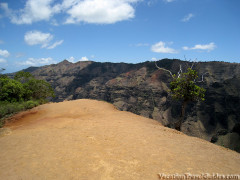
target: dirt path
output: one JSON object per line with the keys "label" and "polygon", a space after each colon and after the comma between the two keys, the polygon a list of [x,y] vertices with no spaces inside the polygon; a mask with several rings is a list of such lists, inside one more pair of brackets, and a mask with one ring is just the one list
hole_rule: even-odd
{"label": "dirt path", "polygon": [[119,180],[142,179],[146,180],[155,179],[159,179],[158,173],[173,174],[178,174],[191,173],[195,174],[208,173],[217,173],[225,175],[230,174],[240,174],[240,154],[215,145],[200,139],[187,136],[174,130],[169,129],[162,126],[156,121],[132,114],[128,112],[122,112],[115,109],[112,105],[105,102],[92,100],[78,100],[59,103],[53,103],[40,106],[26,113],[22,113],[17,115],[14,122],[6,125],[5,127],[13,130],[0,137],[0,179],[6,180],[11,179],[36,180],[53,179],[110,180],[116,179]]}

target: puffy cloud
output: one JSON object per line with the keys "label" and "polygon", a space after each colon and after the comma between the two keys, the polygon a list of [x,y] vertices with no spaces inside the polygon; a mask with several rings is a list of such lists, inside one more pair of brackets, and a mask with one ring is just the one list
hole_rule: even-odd
{"label": "puffy cloud", "polygon": [[182,47],[183,50],[190,50],[192,48],[190,48],[186,46]]}
{"label": "puffy cloud", "polygon": [[55,43],[48,47],[46,48],[49,49],[53,49],[57,46],[61,45],[63,42],[63,40],[62,40],[55,42]]}
{"label": "puffy cloud", "polygon": [[[59,1],[51,0],[27,0],[24,8],[15,11],[8,8],[8,3],[1,3],[1,8],[5,11],[6,15],[10,18],[12,23],[19,24],[31,24],[35,22],[42,21],[47,21],[51,20],[54,15],[61,13],[67,13],[68,15],[67,19],[65,23],[77,23],[84,22],[88,23],[107,24],[115,23],[116,22],[130,19],[134,17],[135,10],[132,4],[143,0],[64,0],[60,3],[55,3]],[[56,24],[53,20],[52,23]]]}
{"label": "puffy cloud", "polygon": [[53,38],[53,35],[49,33],[43,33],[39,31],[30,31],[25,33],[24,39],[27,44],[32,46],[33,45],[41,45],[42,48],[52,49],[62,44],[63,42],[63,40],[57,41],[51,45],[49,45],[51,42]]}
{"label": "puffy cloud", "polygon": [[71,58],[70,56],[67,60],[70,62],[74,63],[75,59],[72,55]]}
{"label": "puffy cloud", "polygon": [[6,57],[10,56],[10,53],[6,50],[1,50],[0,48],[0,56]]}
{"label": "puffy cloud", "polygon": [[43,33],[39,31],[30,31],[26,33],[24,37],[25,42],[29,45],[42,45],[42,47],[44,47],[48,46],[48,44],[53,38],[53,36],[49,33]]}
{"label": "puffy cloud", "polygon": [[148,6],[151,6],[155,4],[155,2],[156,4],[158,0],[148,0],[147,3]]}
{"label": "puffy cloud", "polygon": [[181,21],[186,22],[187,22],[195,16],[191,13],[190,13],[184,17]]}
{"label": "puffy cloud", "polygon": [[1,58],[0,59],[0,63],[6,63],[7,61],[5,59]]}
{"label": "puffy cloud", "polygon": [[167,47],[166,48],[166,43],[162,41],[161,41],[157,43],[153,45],[152,45],[151,49],[153,52],[162,53],[176,53],[178,52],[174,49]]}
{"label": "puffy cloud", "polygon": [[89,60],[86,56],[84,57],[83,57],[77,61],[89,61]]}
{"label": "puffy cloud", "polygon": [[10,16],[12,12],[8,7],[8,3],[0,3],[0,9],[1,9],[6,12],[4,13],[8,16]]}
{"label": "puffy cloud", "polygon": [[153,61],[157,61],[157,58],[154,57],[150,59]]}
{"label": "puffy cloud", "polygon": [[28,66],[38,66],[52,64],[56,63],[56,61],[55,61],[50,57],[46,58],[37,58],[39,59],[35,58],[28,58],[26,61],[18,63],[21,65]]}
{"label": "puffy cloud", "polygon": [[216,47],[215,43],[211,42],[211,43],[203,45],[199,44],[195,45],[194,47],[190,47],[184,46],[183,49],[186,50],[207,50],[209,52],[215,49]]}
{"label": "puffy cloud", "polygon": [[13,11],[7,8],[5,8],[5,12],[6,11],[11,15],[10,18],[12,23],[19,24],[32,24],[33,22],[42,21],[44,20],[47,21],[58,11],[53,7],[51,7],[51,3],[52,4],[54,0],[28,0],[25,5],[24,9],[21,9],[17,11]]}
{"label": "puffy cloud", "polygon": [[116,22],[130,19],[134,17],[135,10],[134,9],[130,4],[137,1],[129,0],[83,0],[85,1],[80,1],[75,5],[70,8],[67,12],[70,16],[67,18],[66,23],[74,23],[85,22],[89,23],[106,24],[111,24]]}
{"label": "puffy cloud", "polygon": [[82,57],[77,61],[74,60],[76,59],[72,56],[67,59],[70,63],[71,62],[74,63],[80,61],[88,61],[89,60],[86,56]]}

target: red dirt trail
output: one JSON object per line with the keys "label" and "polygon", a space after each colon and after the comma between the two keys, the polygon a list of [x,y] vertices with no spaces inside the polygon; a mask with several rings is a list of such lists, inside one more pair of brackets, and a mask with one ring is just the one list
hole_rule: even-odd
{"label": "red dirt trail", "polygon": [[55,180],[66,180],[70,179],[89,180],[129,180],[133,179],[140,180],[145,180],[160,179],[158,173],[164,173],[170,175],[178,173],[179,174],[191,173],[200,175],[203,173],[217,173],[223,175],[236,174],[240,174],[240,154],[200,139],[188,136],[174,130],[164,127],[156,121],[126,112],[119,111],[110,104],[105,102],[93,100],[76,100],[42,105],[29,111],[17,114],[11,123],[7,123],[5,127],[8,131],[0,136],[0,179],[3,180]]}

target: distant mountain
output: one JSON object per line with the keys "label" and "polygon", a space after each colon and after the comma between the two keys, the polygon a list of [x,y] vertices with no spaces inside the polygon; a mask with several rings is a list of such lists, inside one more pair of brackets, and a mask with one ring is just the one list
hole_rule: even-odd
{"label": "distant mountain", "polygon": [[[156,68],[154,62],[146,62],[137,64],[117,63],[102,63],[90,61],[72,63],[65,60],[57,64],[24,70],[31,72],[39,78],[44,79],[51,83],[54,88],[56,93],[56,98],[52,100],[57,102],[61,101],[86,98],[102,100],[113,103],[118,109],[128,111],[160,121],[163,125],[167,125],[176,121],[180,113],[180,104],[169,97],[169,85],[171,78],[169,74]],[[187,134],[205,139],[240,152],[240,64],[235,63],[217,62],[200,62],[193,65],[200,74],[205,74],[203,82],[198,84],[206,89],[206,99],[204,102],[192,103],[187,108],[185,121],[183,125],[182,131]],[[164,59],[158,61],[158,65],[171,71],[177,73],[181,64],[184,69],[191,65],[189,62],[177,60]]]}

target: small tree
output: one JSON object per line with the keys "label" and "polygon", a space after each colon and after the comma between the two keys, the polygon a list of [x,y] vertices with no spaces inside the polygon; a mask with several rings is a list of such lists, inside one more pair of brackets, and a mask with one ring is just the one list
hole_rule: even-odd
{"label": "small tree", "polygon": [[21,101],[23,97],[24,91],[23,85],[19,82],[9,78],[7,76],[3,76],[1,77],[0,78],[0,101],[15,102]]}
{"label": "small tree", "polygon": [[20,71],[16,73],[14,77],[14,79],[22,83],[25,83],[29,81],[29,80],[34,78],[34,77],[31,73],[22,71]]}
{"label": "small tree", "polygon": [[54,97],[54,91],[50,84],[44,80],[35,79],[33,75],[31,73],[22,71],[20,71],[16,73],[14,77],[15,80],[22,83],[24,88],[24,100],[28,100],[32,99],[37,100],[44,100],[50,97]]}
{"label": "small tree", "polygon": [[44,80],[34,79],[34,78],[30,80],[26,83],[26,87],[31,91],[29,91],[29,95],[34,99],[40,99],[38,100],[42,99],[43,100],[51,97],[55,97],[53,88],[52,88],[50,84]]}
{"label": "small tree", "polygon": [[[169,72],[173,79],[170,84],[170,88],[171,92],[173,98],[181,101],[182,105],[181,106],[181,114],[179,120],[174,125],[176,130],[181,130],[181,128],[184,118],[185,114],[185,110],[189,102],[204,100],[205,92],[206,90],[196,85],[196,80],[198,76],[196,71],[192,69],[193,65],[189,68],[188,67],[187,72],[183,73],[182,69],[180,64],[180,69],[178,73],[178,75],[173,75],[172,72],[166,69],[158,67],[156,63],[155,61],[155,63],[157,68]],[[203,74],[202,76],[202,82],[203,80]]]}
{"label": "small tree", "polygon": [[198,78],[197,72],[196,71],[191,69],[189,67],[186,73],[182,73],[180,77],[176,77],[176,75],[174,75],[173,80],[170,84],[170,88],[172,93],[172,97],[175,99],[180,100],[182,103],[180,120],[176,123],[175,124],[175,129],[179,130],[180,131],[181,130],[181,126],[184,119],[185,114],[185,110],[188,103],[201,100],[204,101],[205,92],[206,90],[196,85],[195,80],[196,79]]}

